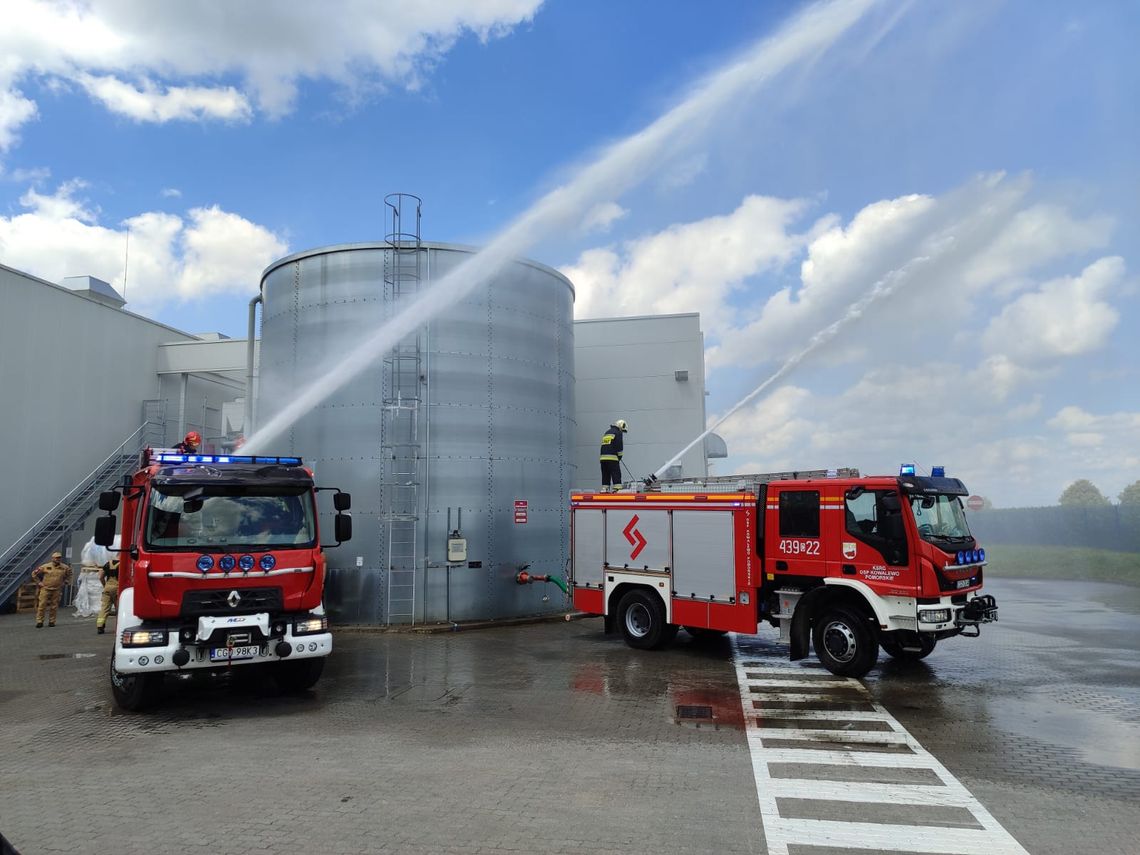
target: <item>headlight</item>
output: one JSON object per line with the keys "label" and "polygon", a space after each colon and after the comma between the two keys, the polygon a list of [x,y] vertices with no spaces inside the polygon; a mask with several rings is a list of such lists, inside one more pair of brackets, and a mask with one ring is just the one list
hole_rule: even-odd
{"label": "headlight", "polygon": [[328,627],[328,620],[327,616],[315,616],[311,615],[307,617],[294,620],[293,627],[293,631],[295,635],[301,635],[318,633],[327,631]]}
{"label": "headlight", "polygon": [[167,634],[165,630],[153,630],[129,629],[122,632],[121,640],[123,647],[139,647],[165,645],[167,641]]}
{"label": "headlight", "polygon": [[196,560],[196,568],[205,575],[214,565],[214,560],[212,556],[203,554]]}
{"label": "headlight", "polygon": [[932,623],[945,623],[950,621],[951,614],[951,610],[947,608],[945,609],[922,609],[918,611],[918,617],[921,622]]}
{"label": "headlight", "polygon": [[247,554],[240,557],[238,561],[238,565],[241,570],[248,572],[255,566],[255,561],[252,555]]}
{"label": "headlight", "polygon": [[220,558],[219,563],[220,568],[225,572],[228,573],[233,570],[236,564],[236,558],[231,554],[225,554]]}
{"label": "headlight", "polygon": [[259,565],[262,570],[266,572],[270,571],[275,567],[276,561],[275,557],[270,554],[265,554],[260,558]]}

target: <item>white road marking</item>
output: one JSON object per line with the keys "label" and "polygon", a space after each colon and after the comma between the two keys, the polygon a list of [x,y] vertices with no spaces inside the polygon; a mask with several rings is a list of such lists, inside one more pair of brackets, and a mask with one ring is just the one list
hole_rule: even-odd
{"label": "white road marking", "polygon": [[[749,658],[736,640],[735,662],[746,723],[745,727],[769,855],[788,855],[790,845],[826,846],[878,852],[902,851],[947,855],[1029,855],[965,787],[883,707],[874,702],[866,688],[857,680],[836,677],[818,666]],[[901,812],[918,813],[914,824],[863,822],[855,807],[850,821],[782,817],[778,798],[811,803],[898,807]],[[826,766],[929,770],[941,784],[896,784],[826,780]],[[981,828],[944,827],[945,815],[922,820],[924,807],[966,811]],[[773,777],[769,771],[772,764],[793,764],[820,769],[820,775],[812,778]],[[865,722],[886,722],[890,730],[819,729],[815,722],[849,722],[855,729]],[[773,702],[835,702],[837,709],[791,709],[764,705]],[[841,709],[846,702],[866,708],[858,712]],[[778,721],[803,726],[767,727]],[[859,697],[849,701],[852,691]]]}

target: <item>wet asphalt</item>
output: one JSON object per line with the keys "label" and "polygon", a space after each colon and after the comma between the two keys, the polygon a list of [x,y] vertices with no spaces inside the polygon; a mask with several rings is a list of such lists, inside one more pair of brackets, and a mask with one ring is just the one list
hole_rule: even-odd
{"label": "wet asphalt", "polygon": [[[657,653],[631,650],[592,619],[435,634],[338,632],[334,656],[314,692],[282,696],[264,676],[239,668],[229,677],[170,681],[160,707],[142,715],[115,710],[106,683],[111,635],[96,636],[92,621],[73,619],[68,609],[55,629],[34,630],[30,615],[0,615],[0,831],[23,853],[69,851],[258,853],[293,852],[767,852],[730,640],[697,643],[682,632],[673,648]],[[926,661],[903,665],[884,658],[864,682],[870,693],[1031,853],[1140,853],[1140,589],[1100,583],[993,580],[988,589],[998,597],[1002,619],[978,638],[944,641]],[[755,654],[778,652],[774,631],[743,644]]]}

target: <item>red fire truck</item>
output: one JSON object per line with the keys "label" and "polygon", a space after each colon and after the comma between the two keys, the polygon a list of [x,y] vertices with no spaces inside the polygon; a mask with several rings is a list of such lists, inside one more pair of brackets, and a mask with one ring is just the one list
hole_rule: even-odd
{"label": "red fire truck", "polygon": [[96,519],[96,543],[110,547],[114,540],[120,495],[124,499],[117,628],[110,678],[115,701],[124,709],[139,710],[154,701],[166,673],[267,663],[283,690],[302,690],[317,682],[333,645],[322,601],[326,563],[318,532],[316,492],[334,489],[336,546],[351,538],[350,496],[338,489],[315,487],[311,470],[297,457],[180,454],[169,450],[146,450],[139,469],[116,490],[100,495],[100,508],[109,513]]}
{"label": "red fire truck", "polygon": [[978,636],[981,624],[997,620],[995,598],[981,593],[986,556],[970,532],[960,497],[969,495],[962,482],[936,467],[928,477],[906,465],[899,476],[862,476],[852,469],[717,478],[685,483],[658,482],[645,491],[572,495],[572,593],[575,609],[604,616],[607,633],[619,627],[629,646],[651,649],[669,644],[680,626],[695,636],[726,632],[757,633],[764,622],[778,628],[793,660],[804,658],[812,645],[822,665],[837,675],[862,677],[875,665],[879,647],[895,658],[924,658],[939,640],[962,634]]}

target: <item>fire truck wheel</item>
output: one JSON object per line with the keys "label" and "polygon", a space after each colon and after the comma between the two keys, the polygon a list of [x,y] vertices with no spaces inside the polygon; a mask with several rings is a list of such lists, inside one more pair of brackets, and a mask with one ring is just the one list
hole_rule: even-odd
{"label": "fire truck wheel", "polygon": [[323,657],[277,663],[272,666],[275,679],[279,688],[284,692],[299,692],[309,689],[318,681],[323,671],[325,661]]}
{"label": "fire truck wheel", "polygon": [[157,698],[163,682],[163,674],[123,674],[117,671],[112,660],[110,671],[112,694],[117,705],[124,710],[135,712],[140,711],[153,704]]}
{"label": "fire truck wheel", "polygon": [[618,610],[618,618],[625,641],[629,646],[640,649],[657,649],[668,644],[675,638],[678,626],[666,623],[664,608],[659,598],[654,594],[634,590],[624,595],[619,603]]}
{"label": "fire truck wheel", "polygon": [[[884,651],[893,658],[901,660],[921,660],[935,650],[936,640],[928,635],[919,635],[912,633],[905,639],[907,646],[911,649],[904,649],[898,633],[880,634],[880,645]],[[913,649],[918,646],[921,649]]]}
{"label": "fire truck wheel", "polygon": [[837,607],[824,613],[813,622],[813,642],[817,657],[830,672],[842,676],[861,678],[872,668],[877,660],[878,646],[867,620],[855,610],[844,607]]}

